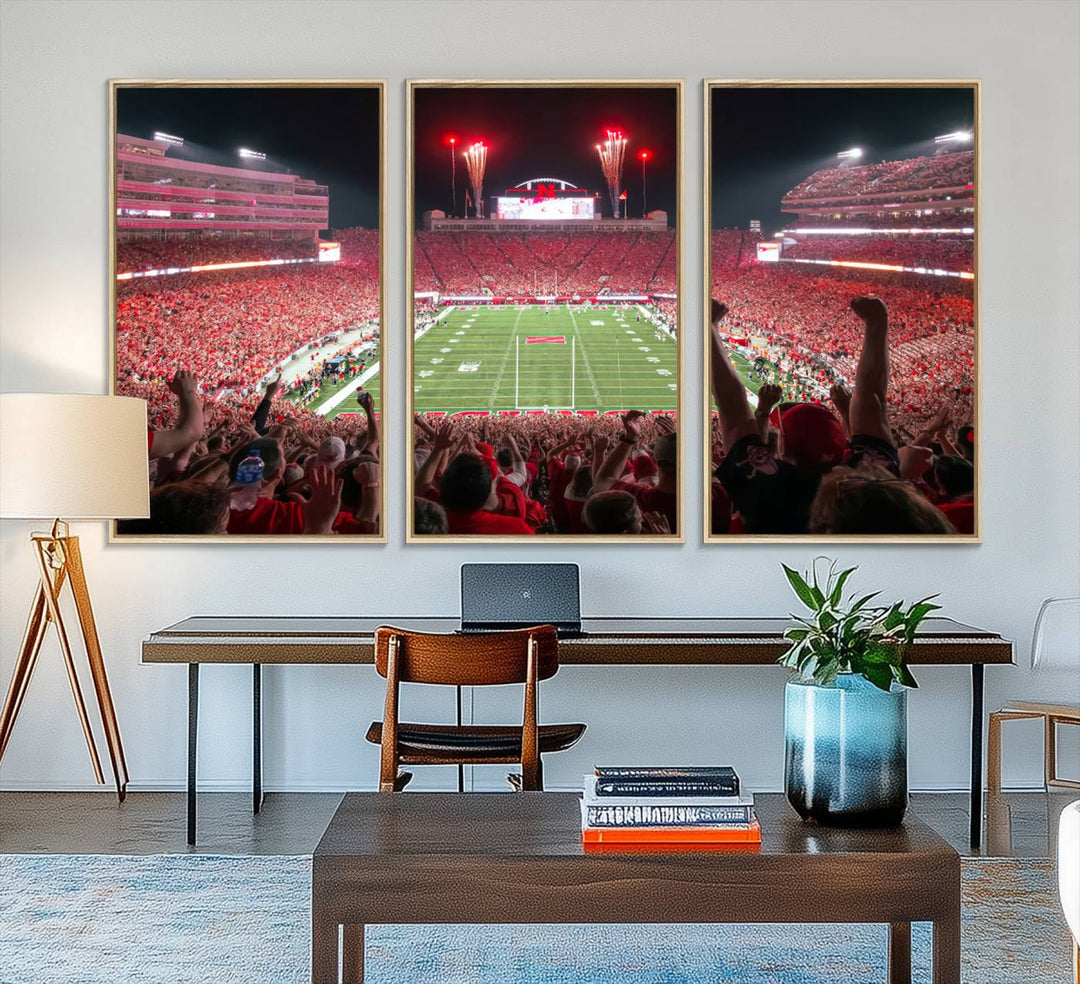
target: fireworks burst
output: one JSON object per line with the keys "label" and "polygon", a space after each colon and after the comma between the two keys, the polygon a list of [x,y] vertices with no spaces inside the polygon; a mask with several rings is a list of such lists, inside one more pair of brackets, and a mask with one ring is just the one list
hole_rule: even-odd
{"label": "fireworks burst", "polygon": [[618,218],[620,210],[620,199],[625,151],[628,141],[621,131],[614,131],[608,130],[606,142],[596,145],[603,174],[607,183],[614,216]]}
{"label": "fireworks burst", "polygon": [[487,147],[481,140],[472,144],[464,153],[469,180],[472,188],[475,212],[476,218],[483,218],[483,184],[487,158]]}

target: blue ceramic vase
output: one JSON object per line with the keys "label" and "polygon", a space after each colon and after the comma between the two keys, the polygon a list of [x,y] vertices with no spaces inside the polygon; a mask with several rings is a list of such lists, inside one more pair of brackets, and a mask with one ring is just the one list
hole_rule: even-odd
{"label": "blue ceramic vase", "polygon": [[890,691],[883,691],[858,674],[839,674],[831,687],[800,680],[789,681],[785,693],[785,783],[788,800],[803,819],[834,826],[886,826],[900,823],[907,808],[907,689],[894,683]]}

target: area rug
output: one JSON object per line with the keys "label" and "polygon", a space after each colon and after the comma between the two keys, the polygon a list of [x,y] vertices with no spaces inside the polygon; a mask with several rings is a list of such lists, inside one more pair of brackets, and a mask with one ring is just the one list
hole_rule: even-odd
{"label": "area rug", "polygon": [[[212,980],[216,984],[304,984],[309,978],[311,858],[186,855],[127,856],[0,855],[0,981],[4,984],[185,984]],[[886,936],[884,926],[834,925],[681,925],[381,926],[367,929],[367,984],[858,984],[885,981]],[[963,863],[963,980],[968,984],[1031,984],[1066,980],[1070,962],[1067,933],[1058,907],[1053,863],[1045,860],[965,859]],[[914,982],[930,983],[930,928],[918,923],[913,928]]]}

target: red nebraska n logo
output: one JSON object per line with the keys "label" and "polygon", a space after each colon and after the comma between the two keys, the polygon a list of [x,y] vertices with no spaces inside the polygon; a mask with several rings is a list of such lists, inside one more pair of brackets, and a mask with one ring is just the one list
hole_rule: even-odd
{"label": "red nebraska n logo", "polygon": [[536,197],[540,199],[545,198],[555,198],[555,186],[552,184],[536,184]]}

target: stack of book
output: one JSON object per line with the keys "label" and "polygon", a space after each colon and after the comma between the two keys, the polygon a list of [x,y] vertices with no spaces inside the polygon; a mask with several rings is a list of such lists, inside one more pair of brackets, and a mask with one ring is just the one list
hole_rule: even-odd
{"label": "stack of book", "polygon": [[583,839],[586,846],[610,845],[687,846],[700,845],[758,847],[761,840],[760,826],[754,813],[752,794],[742,794],[737,774],[728,766],[702,767],[632,767],[596,768],[594,775],[586,776],[582,804]]}

